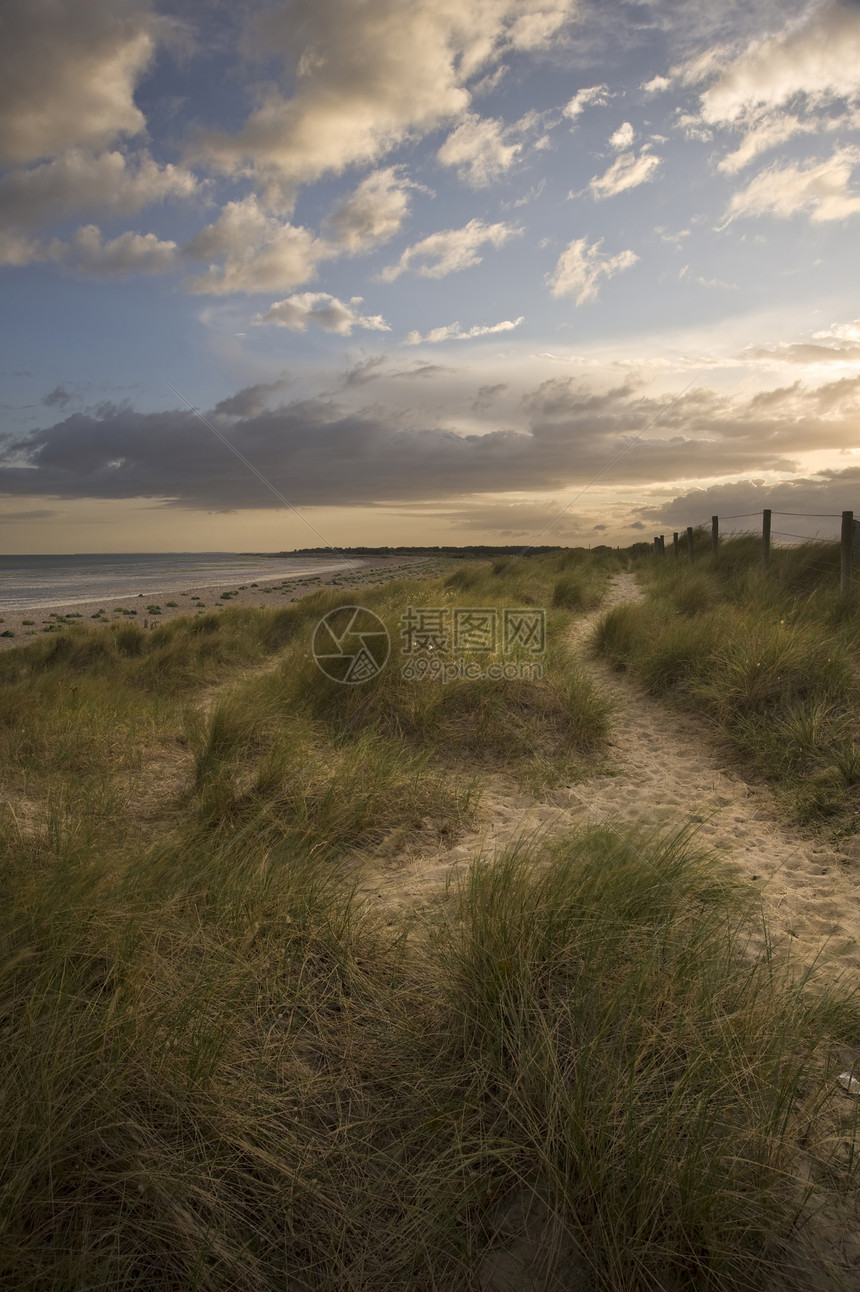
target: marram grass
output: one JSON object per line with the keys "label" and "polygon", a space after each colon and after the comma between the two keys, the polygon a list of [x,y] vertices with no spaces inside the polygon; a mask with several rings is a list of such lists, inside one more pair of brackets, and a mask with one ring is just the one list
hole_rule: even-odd
{"label": "marram grass", "polygon": [[[756,955],[754,900],[685,837],[620,839],[608,829],[573,835],[550,847],[535,839],[474,863],[460,889],[407,916],[359,888],[384,836],[435,849],[471,818],[484,774],[501,769],[522,777],[597,756],[612,715],[562,645],[570,612],[553,609],[546,678],[494,691],[406,683],[391,671],[365,696],[327,682],[307,658],[310,630],[322,612],[351,598],[346,588],[274,612],[228,609],[150,631],[85,627],[0,657],[0,743],[9,804],[0,814],[0,1285],[18,1290],[226,1289],[380,1292],[501,1288],[502,1270],[521,1266],[514,1288],[630,1290],[839,1287],[829,1263],[836,1225],[849,1224],[856,1204],[855,1105],[834,1081],[860,1045],[860,1013],[852,988],[796,974],[769,944]],[[497,569],[479,563],[423,585],[394,581],[373,593],[373,608],[394,627],[402,604],[549,606],[560,579],[579,577],[584,557],[572,552]],[[585,583],[605,588],[610,559],[599,553]]]}
{"label": "marram grass", "polygon": [[359,899],[335,866],[248,838],[213,855],[202,841],[141,854],[123,875],[70,846],[36,864],[7,825],[3,842],[17,876],[4,911],[2,1175],[0,1274],[4,1288],[398,1289],[479,1287],[515,1241],[541,1286],[622,1289],[799,1287],[837,1287],[808,1219],[821,1204],[845,1211],[856,1190],[856,1163],[839,1146],[855,1139],[855,1105],[833,1094],[847,1044],[860,1043],[860,1014],[854,994],[791,975],[773,950],[757,958],[746,954],[749,899],[684,839],[620,841],[606,830],[572,836],[551,848],[526,845],[473,865],[456,898],[410,928]]}

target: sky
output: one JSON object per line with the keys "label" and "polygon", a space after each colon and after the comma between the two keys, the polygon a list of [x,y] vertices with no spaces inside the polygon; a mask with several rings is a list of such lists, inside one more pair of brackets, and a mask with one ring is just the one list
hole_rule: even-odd
{"label": "sky", "polygon": [[787,533],[836,535],[835,514],[860,504],[860,2],[778,0],[323,0],[4,0],[0,32],[0,552],[277,551],[309,546],[522,544],[617,545],[764,508],[812,516],[780,521]]}

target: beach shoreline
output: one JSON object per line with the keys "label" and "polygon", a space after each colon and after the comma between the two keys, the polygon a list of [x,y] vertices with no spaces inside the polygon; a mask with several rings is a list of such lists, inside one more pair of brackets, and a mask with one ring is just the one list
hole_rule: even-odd
{"label": "beach shoreline", "polygon": [[325,587],[354,587],[371,586],[396,576],[398,571],[409,572],[436,559],[422,556],[355,557],[348,569],[340,561],[328,572],[320,571],[319,558],[308,559],[313,572],[276,573],[269,576],[258,576],[253,583],[243,585],[239,577],[207,584],[205,578],[195,583],[186,576],[166,583],[157,591],[81,601],[76,600],[8,609],[0,605],[0,649],[10,649],[33,642],[44,634],[54,634],[74,625],[132,621],[149,630],[164,622],[184,615],[217,612],[228,606],[277,608]]}

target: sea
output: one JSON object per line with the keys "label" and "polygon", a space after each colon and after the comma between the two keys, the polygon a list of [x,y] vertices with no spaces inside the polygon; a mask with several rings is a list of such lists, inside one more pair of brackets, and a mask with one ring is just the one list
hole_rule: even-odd
{"label": "sea", "polygon": [[324,573],[353,568],[353,563],[343,560],[309,557],[271,557],[225,553],[141,554],[99,554],[16,556],[0,556],[0,612],[82,603],[102,599],[161,594],[171,591],[194,591],[235,581],[237,585]]}

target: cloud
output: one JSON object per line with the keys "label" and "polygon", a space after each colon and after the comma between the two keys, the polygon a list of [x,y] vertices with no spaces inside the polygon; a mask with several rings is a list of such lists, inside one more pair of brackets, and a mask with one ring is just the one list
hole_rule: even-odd
{"label": "cloud", "polygon": [[860,319],[850,323],[833,325],[829,328],[816,331],[809,342],[782,343],[774,347],[752,346],[745,348],[740,357],[745,360],[775,361],[781,363],[822,365],[848,363],[853,366],[860,358]]}
{"label": "cloud", "polygon": [[48,254],[45,246],[23,235],[5,232],[0,229],[0,266],[15,267],[20,267],[46,259]]}
{"label": "cloud", "polygon": [[799,212],[806,212],[813,223],[842,219],[860,211],[860,193],[851,190],[851,176],[860,161],[860,148],[847,146],[836,150],[828,159],[800,164],[774,164],[761,171],[746,187],[733,195],[726,211],[726,223],[742,216],[758,216],[770,214],[780,218],[788,218]]}
{"label": "cloud", "polygon": [[614,95],[606,84],[601,84],[580,89],[566,105],[563,110],[563,115],[574,122],[588,106],[605,106]]}
{"label": "cloud", "polygon": [[335,254],[331,246],[308,230],[267,215],[261,208],[254,194],[239,201],[228,202],[215,222],[198,231],[183,248],[183,254],[190,259],[211,262],[206,272],[186,279],[186,285],[193,293],[222,295],[237,292],[253,293],[300,285],[312,277],[320,260]]}
{"label": "cloud", "polygon": [[486,187],[513,167],[521,155],[523,145],[519,142],[506,143],[514,128],[506,127],[501,120],[481,117],[470,113],[448,137],[437,153],[438,160],[444,165],[454,168],[462,181],[475,188]]}
{"label": "cloud", "polygon": [[588,186],[595,200],[601,200],[654,179],[662,163],[661,158],[648,152],[641,152],[638,159],[633,152],[621,154],[602,176],[592,178]]}
{"label": "cloud", "polygon": [[703,120],[712,124],[743,123],[761,109],[780,107],[802,95],[809,107],[819,107],[840,98],[850,98],[860,93],[860,10],[853,4],[825,3],[811,8],[797,21],[789,24],[778,35],[753,42],[742,54],[721,70],[717,78],[702,95],[700,107]]}
{"label": "cloud", "polygon": [[283,389],[287,383],[286,378],[267,383],[258,383],[241,389],[232,396],[226,398],[215,405],[214,413],[235,417],[245,418],[258,415],[265,407],[269,396]]}
{"label": "cloud", "polygon": [[433,344],[449,340],[463,340],[510,331],[516,328],[524,321],[525,317],[521,316],[514,321],[506,320],[493,325],[483,326],[474,326],[467,330],[463,330],[458,322],[433,329],[423,335],[416,330],[409,332],[404,340],[404,344],[413,345],[421,343]]}
{"label": "cloud", "polygon": [[721,159],[717,165],[718,170],[726,174],[736,174],[760,154],[784,142],[801,132],[814,132],[820,128],[818,123],[811,121],[803,122],[792,114],[778,113],[761,117],[754,127],[749,130],[738,148]]}
{"label": "cloud", "polygon": [[841,346],[828,346],[812,343],[786,343],[771,348],[763,347],[750,347],[744,350],[740,357],[744,360],[773,360],[780,363],[805,364],[824,364],[845,363],[856,364],[860,357],[860,343],[848,344]]}
{"label": "cloud", "polygon": [[77,271],[97,275],[123,275],[137,273],[163,273],[174,266],[178,250],[176,242],[159,240],[155,234],[124,233],[108,241],[104,241],[100,229],[94,225],[80,227],[67,243],[56,249],[55,254],[67,265]]}
{"label": "cloud", "polygon": [[273,303],[265,313],[253,315],[251,324],[257,326],[268,324],[303,332],[307,330],[308,323],[313,322],[327,332],[349,337],[354,327],[378,331],[390,331],[389,327],[381,316],[362,316],[354,307],[362,302],[362,297],[355,297],[347,304],[326,293],[308,293],[294,295],[281,301]]}
{"label": "cloud", "polygon": [[145,127],[145,118],[134,102],[134,88],[154,56],[158,24],[141,4],[126,0],[5,0],[0,48],[0,161],[16,164],[37,161],[74,146],[101,148],[120,135],[138,135]]}
{"label": "cloud", "polygon": [[42,508],[10,511],[0,511],[0,523],[19,523],[24,520],[28,522],[51,519],[63,513],[55,509],[46,509]]}
{"label": "cloud", "polygon": [[49,261],[81,274],[112,276],[168,272],[176,264],[179,249],[174,241],[160,239],[153,233],[141,234],[129,230],[106,242],[98,226],[91,224],[78,228],[66,242],[55,237],[46,243],[0,232],[0,265],[17,266]]}
{"label": "cloud", "polygon": [[391,282],[409,270],[424,278],[440,278],[481,263],[480,249],[487,245],[497,248],[522,231],[516,227],[502,222],[489,225],[478,219],[473,219],[461,228],[441,231],[428,236],[405,250],[396,264],[383,269],[379,276],[382,281]]}
{"label": "cloud", "polygon": [[65,408],[74,396],[62,385],[57,385],[40,400],[45,406],[52,407]]}
{"label": "cloud", "polygon": [[284,190],[284,201],[293,187],[355,164],[373,164],[408,137],[418,137],[468,112],[471,100],[468,82],[512,52],[543,48],[559,34],[574,12],[574,0],[485,0],[477,6],[419,0],[405,7],[399,0],[297,0],[260,18],[247,44],[268,58],[283,56],[294,91],[290,98],[271,84],[237,135],[219,131],[202,132],[194,145],[195,153],[231,174],[253,170]]}
{"label": "cloud", "polygon": [[612,256],[601,254],[602,239],[589,246],[585,237],[570,242],[559,258],[554,271],[547,279],[553,296],[573,295],[577,306],[597,298],[600,280],[609,278],[635,264],[639,258],[630,248]]}
{"label": "cloud", "polygon": [[635,137],[635,133],[630,122],[625,122],[610,136],[609,143],[612,148],[619,151],[632,147]]}
{"label": "cloud", "polygon": [[[708,523],[712,515],[740,518],[725,521],[723,527],[727,533],[733,530],[761,531],[761,511],[767,508],[774,512],[772,524],[776,541],[792,541],[795,534],[805,537],[838,538],[841,512],[854,500],[860,478],[860,467],[851,467],[839,471],[827,470],[812,476],[806,475],[775,481],[756,479],[723,483],[682,493],[664,504],[636,508],[646,519],[676,527]],[[777,515],[781,511],[793,514],[783,517]]]}
{"label": "cloud", "polygon": [[717,165],[724,173],[735,174],[764,151],[783,144],[797,134],[857,128],[857,101],[860,94],[860,8],[855,4],[830,1],[808,7],[798,18],[788,22],[778,34],[754,40],[739,54],[728,47],[713,49],[675,72],[676,78],[687,84],[711,81],[701,95],[697,114],[682,118],[679,123],[689,132],[699,130],[703,136],[717,128],[742,132],[742,142]]}
{"label": "cloud", "polygon": [[196,177],[186,169],[169,164],[160,167],[145,150],[132,159],[117,150],[96,153],[73,146],[54,159],[31,168],[11,170],[0,181],[0,218],[6,227],[24,226],[31,228],[51,220],[65,218],[84,210],[100,209],[118,214],[131,214],[148,205],[170,198],[189,198],[199,189]]}
{"label": "cloud", "polygon": [[641,83],[640,88],[645,94],[650,95],[661,93],[671,87],[671,79],[661,75],[657,75],[649,81]]}
{"label": "cloud", "polygon": [[493,534],[500,540],[526,543],[537,540],[541,544],[554,545],[574,544],[594,530],[593,518],[567,510],[568,501],[558,495],[546,500],[471,500],[462,502],[455,508],[434,513],[437,518],[444,521],[455,530]]}
{"label": "cloud", "polygon": [[812,334],[815,340],[830,340],[854,342],[860,342],[860,318],[850,322],[841,324],[833,324],[827,329],[818,330]]}
{"label": "cloud", "polygon": [[417,186],[405,177],[398,166],[374,171],[365,177],[349,197],[326,218],[325,225],[331,241],[348,254],[358,254],[385,242],[399,232],[409,212],[409,189]]}
{"label": "cloud", "polygon": [[[425,392],[412,385],[412,411],[405,414],[399,390],[377,382],[371,404],[362,383],[234,418],[229,439],[293,505],[368,505],[380,502],[415,502],[533,491],[555,492],[585,484],[637,436],[636,443],[613,464],[612,480],[618,488],[731,476],[753,478],[764,473],[799,474],[797,459],[813,445],[820,451],[854,448],[860,400],[860,376],[810,388],[798,383],[741,398],[701,386],[684,394],[639,438],[639,434],[665,407],[667,394],[645,394],[633,379],[609,389],[572,378],[557,378],[504,393],[505,429],[500,429],[495,405],[478,412],[482,398],[489,404],[487,383],[464,390],[462,372],[433,369],[434,379]],[[269,508],[272,498],[252,473],[238,470],[235,459],[187,408],[148,413],[106,405],[92,414],[76,413],[54,424],[0,443],[0,496],[56,498],[150,498],[175,506],[206,510]],[[704,517],[728,508],[706,506]],[[796,509],[830,511],[829,506]]]}

